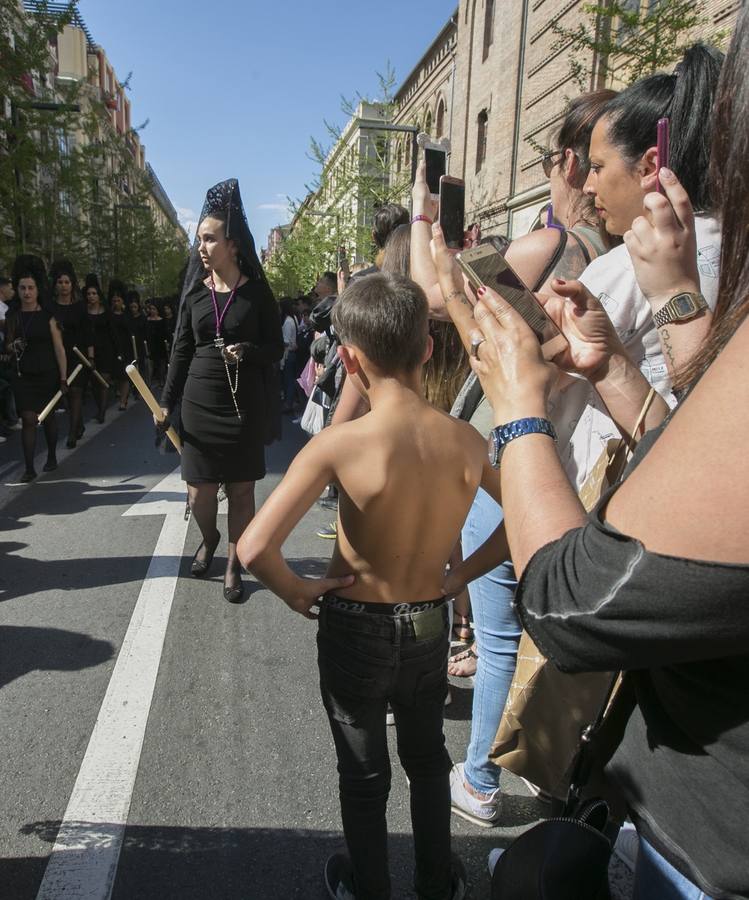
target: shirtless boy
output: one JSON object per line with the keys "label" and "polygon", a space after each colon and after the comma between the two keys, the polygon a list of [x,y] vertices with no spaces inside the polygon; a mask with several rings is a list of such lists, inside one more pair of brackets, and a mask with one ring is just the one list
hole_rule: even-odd
{"label": "shirtless boy", "polygon": [[[421,369],[431,352],[426,295],[405,277],[376,274],[351,282],[333,309],[333,322],[341,343],[338,351],[347,373],[372,409],[361,418],[323,430],[295,458],[283,480],[248,527],[237,545],[240,562],[293,609],[312,619],[319,600],[318,659],[321,691],[337,750],[343,827],[350,856],[335,855],[326,862],[325,879],[330,896],[339,900],[384,900],[390,896],[387,850],[386,808],[391,775],[384,718],[388,701],[394,712],[400,760],[409,779],[416,863],[415,886],[419,900],[460,900],[467,890],[464,868],[450,850],[450,761],[443,736],[443,704],[447,689],[446,666],[449,642],[445,570],[479,484],[497,498],[500,480],[489,464],[486,443],[475,429],[426,404],[421,391]],[[330,482],[339,489],[338,535],[326,579],[305,579],[294,574],[284,560],[280,548],[294,527]],[[475,576],[476,558],[470,558],[451,577],[450,590]],[[496,557],[496,543],[487,566]]]}

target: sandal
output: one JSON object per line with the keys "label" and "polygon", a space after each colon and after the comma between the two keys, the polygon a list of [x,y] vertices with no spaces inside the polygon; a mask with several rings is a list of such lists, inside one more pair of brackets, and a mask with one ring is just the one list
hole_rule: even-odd
{"label": "sandal", "polygon": [[[452,656],[448,659],[448,675],[455,677],[470,677],[476,674],[478,657],[473,645],[461,652]],[[451,665],[453,668],[452,672],[450,669]]]}
{"label": "sandal", "polygon": [[455,614],[452,629],[454,638],[456,642],[467,644],[472,642],[474,637],[473,630],[470,625],[470,617]]}

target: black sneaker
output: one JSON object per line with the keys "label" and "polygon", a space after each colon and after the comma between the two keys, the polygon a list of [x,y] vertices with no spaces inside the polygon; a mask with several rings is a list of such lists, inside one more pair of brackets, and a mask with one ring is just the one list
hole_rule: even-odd
{"label": "black sneaker", "polygon": [[319,507],[327,510],[336,511],[338,508],[338,502],[336,498],[331,498],[325,497],[317,501]]}
{"label": "black sneaker", "polygon": [[350,861],[346,855],[342,853],[331,855],[326,862],[324,870],[324,878],[329,897],[333,900],[356,900],[352,887],[352,874]]}

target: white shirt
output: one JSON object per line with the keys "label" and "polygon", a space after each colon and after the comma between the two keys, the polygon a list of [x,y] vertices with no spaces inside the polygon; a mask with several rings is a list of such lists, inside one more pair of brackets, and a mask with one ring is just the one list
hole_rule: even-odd
{"label": "white shirt", "polygon": [[[653,387],[673,406],[676,402],[671,392],[671,381],[649,304],[637,285],[631,258],[625,245],[620,245],[589,264],[578,279],[601,301],[630,357]],[[577,489],[581,487],[609,439],[620,435],[594,387],[585,379],[563,376],[550,397],[549,414],[558,432],[558,447],[563,466],[568,476]],[[721,235],[717,222],[710,217],[698,216],[695,220],[701,290],[710,308],[714,309],[717,301]]]}

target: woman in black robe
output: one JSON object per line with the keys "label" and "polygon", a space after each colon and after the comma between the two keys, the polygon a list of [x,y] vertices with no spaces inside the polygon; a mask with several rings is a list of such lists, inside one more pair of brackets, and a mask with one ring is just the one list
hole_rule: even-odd
{"label": "woman in black robe", "polygon": [[[41,260],[36,260],[38,265],[14,265],[13,283],[20,304],[8,314],[6,321],[6,349],[11,355],[15,371],[12,384],[16,406],[22,422],[21,436],[25,467],[21,482],[31,482],[36,476],[34,461],[38,415],[59,389],[67,393],[66,374],[67,365],[61,332],[55,320],[41,304],[46,281]],[[47,445],[47,459],[43,468],[44,472],[56,469],[57,421],[54,411],[44,419],[43,428]],[[34,258],[24,257],[26,261]]]}
{"label": "woman in black robe", "polygon": [[120,411],[124,411],[127,406],[130,382],[125,371],[125,366],[132,358],[133,352],[127,313],[125,311],[125,299],[127,291],[124,283],[113,278],[109,283],[108,293],[109,299],[110,320],[116,348],[116,356],[114,362],[113,376],[115,380]]}
{"label": "woman in black robe", "polygon": [[[67,260],[61,259],[53,263],[51,273],[53,300],[50,311],[61,328],[67,361],[67,377],[80,362],[72,347],[77,347],[82,353],[93,359],[93,346],[87,314],[86,304],[81,301],[77,280],[72,264]],[[69,416],[69,427],[66,448],[73,449],[84,432],[82,417],[83,380],[82,378],[71,385],[66,398]]]}
{"label": "woman in black robe", "polygon": [[[87,312],[94,353],[94,365],[99,373],[109,385],[115,372],[117,352],[112,324],[109,312],[104,303],[97,276],[92,274],[86,277],[86,292]],[[92,375],[90,382],[97,405],[97,421],[104,423],[107,403],[108,387],[103,385]]]}
{"label": "woman in black robe", "polygon": [[220,538],[216,525],[218,484],[224,483],[228,500],[228,557],[224,580],[224,598],[238,603],[243,593],[240,565],[236,556],[236,543],[255,512],[254,483],[265,476],[264,447],[268,430],[268,411],[278,404],[278,396],[268,382],[277,383],[268,370],[280,361],[284,348],[278,308],[263,272],[243,210],[236,179],[217,184],[207,194],[184,286],[173,350],[161,403],[168,416],[182,393],[182,478],[187,482],[190,506],[203,538],[193,560],[191,571],[196,578],[207,574]]}

